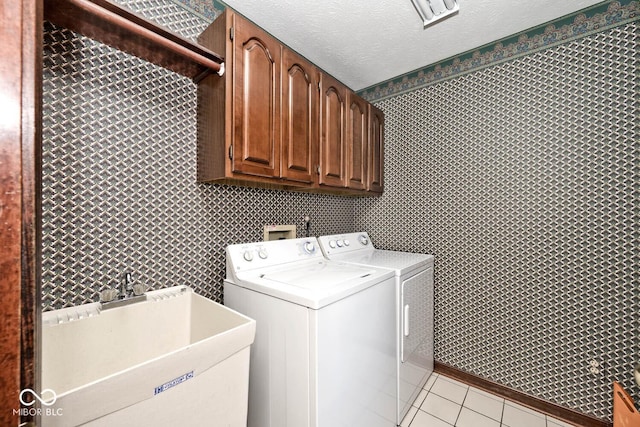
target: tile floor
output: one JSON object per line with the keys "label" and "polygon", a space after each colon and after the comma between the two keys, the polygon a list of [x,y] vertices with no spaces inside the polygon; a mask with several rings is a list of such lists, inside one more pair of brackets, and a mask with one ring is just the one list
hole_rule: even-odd
{"label": "tile floor", "polygon": [[497,396],[467,385],[445,376],[433,373],[429,379],[402,423],[401,427],[555,427],[570,427],[571,425]]}

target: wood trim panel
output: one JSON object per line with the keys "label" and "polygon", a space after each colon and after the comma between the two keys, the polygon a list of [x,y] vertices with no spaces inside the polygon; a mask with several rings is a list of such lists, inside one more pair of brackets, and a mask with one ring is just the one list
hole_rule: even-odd
{"label": "wood trim panel", "polygon": [[[22,58],[22,220],[21,301],[21,390],[27,389],[40,390],[40,352],[41,284],[40,276],[41,268],[41,223],[42,118],[43,18],[43,4],[42,0],[24,2]],[[22,423],[26,424],[35,422],[35,417],[28,415],[22,417]]]}
{"label": "wood trim panel", "polygon": [[[232,134],[231,130],[232,114],[231,109],[226,107],[232,103],[233,69],[229,68],[221,78],[216,75],[208,75],[198,82],[197,95],[197,182],[210,182],[224,178],[231,173],[230,162],[226,162],[231,142]],[[231,65],[233,58],[233,45],[227,29],[232,27],[233,14],[226,8],[222,13],[198,38],[198,43],[215,51],[223,53],[228,60],[227,66]]]}
{"label": "wood trim panel", "polygon": [[21,61],[22,39],[22,20],[15,18],[23,16],[22,2],[18,0],[5,0],[0,8],[0,41],[0,95],[2,99],[0,129],[0,223],[2,227],[0,233],[0,311],[4,317],[0,327],[0,425],[18,425],[19,418],[12,415],[12,409],[17,408],[18,396],[20,389],[20,336],[21,280],[21,211],[22,207],[21,192],[21,111],[22,65]]}
{"label": "wood trim panel", "polygon": [[27,417],[22,420],[13,412],[19,408],[19,394],[22,387],[36,388],[34,333],[35,329],[34,302],[36,281],[33,273],[36,269],[35,211],[36,195],[35,169],[39,168],[36,152],[40,132],[41,51],[42,1],[4,0],[0,9],[0,94],[2,101],[0,105],[0,213],[0,297],[0,311],[3,316],[0,328],[0,426],[18,426],[21,422],[30,423],[34,420]]}
{"label": "wood trim panel", "polygon": [[434,372],[453,378],[457,380],[475,387],[481,389],[535,410],[549,415],[553,417],[578,426],[587,427],[612,427],[611,423],[587,415],[582,413],[527,394],[472,374],[441,362],[435,361],[434,366]]}

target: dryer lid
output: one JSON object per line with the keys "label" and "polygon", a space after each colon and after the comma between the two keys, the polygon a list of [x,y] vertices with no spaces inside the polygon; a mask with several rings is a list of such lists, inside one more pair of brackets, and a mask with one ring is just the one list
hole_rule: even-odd
{"label": "dryer lid", "polygon": [[403,275],[415,269],[433,267],[433,255],[375,249],[375,250],[366,252],[360,251],[331,257],[331,259],[365,266],[370,266],[395,270],[397,275]]}

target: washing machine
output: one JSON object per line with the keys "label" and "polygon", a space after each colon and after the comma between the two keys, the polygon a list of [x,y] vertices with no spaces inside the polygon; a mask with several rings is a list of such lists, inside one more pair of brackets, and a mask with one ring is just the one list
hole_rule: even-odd
{"label": "washing machine", "polygon": [[433,286],[433,271],[434,259],[432,255],[375,249],[366,231],[347,234],[324,236],[318,238],[322,251],[329,260],[345,262],[358,266],[384,268],[394,272],[396,287],[394,298],[396,306],[396,318],[394,322],[397,328],[396,361],[396,385],[397,389],[396,422],[399,425],[418,395],[433,370],[434,334],[433,311],[434,307]]}
{"label": "washing machine", "polygon": [[251,353],[249,389],[248,427],[395,427],[396,410],[395,363],[395,282],[392,270],[368,266],[358,266],[325,259],[315,238],[304,238],[231,245],[226,249],[227,271],[224,287],[224,304],[256,320],[256,334]]}

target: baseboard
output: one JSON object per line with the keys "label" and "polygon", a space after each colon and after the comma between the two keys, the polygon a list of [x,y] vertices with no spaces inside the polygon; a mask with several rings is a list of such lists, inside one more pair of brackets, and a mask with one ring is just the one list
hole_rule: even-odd
{"label": "baseboard", "polygon": [[569,423],[583,427],[612,427],[612,423],[576,411],[527,394],[483,378],[451,366],[441,362],[435,361],[434,366],[434,372],[447,376],[475,387],[500,396],[504,398]]}

